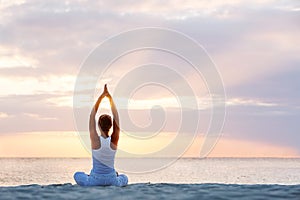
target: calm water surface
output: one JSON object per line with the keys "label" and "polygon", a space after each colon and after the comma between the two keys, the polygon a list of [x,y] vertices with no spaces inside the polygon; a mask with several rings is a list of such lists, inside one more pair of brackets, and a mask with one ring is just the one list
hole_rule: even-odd
{"label": "calm water surface", "polygon": [[[289,159],[253,158],[249,159],[229,158],[221,158],[191,159],[185,158],[178,160],[168,167],[154,172],[137,174],[131,173],[127,173],[130,183],[209,183],[242,184],[276,184],[291,185],[300,184],[300,159]],[[52,184],[74,183],[73,176],[74,172],[79,171],[89,172],[91,168],[91,160],[87,158],[0,158],[0,186],[11,186],[33,184],[45,185]],[[134,166],[135,159],[123,159],[120,161]],[[155,160],[148,159],[149,164]]]}

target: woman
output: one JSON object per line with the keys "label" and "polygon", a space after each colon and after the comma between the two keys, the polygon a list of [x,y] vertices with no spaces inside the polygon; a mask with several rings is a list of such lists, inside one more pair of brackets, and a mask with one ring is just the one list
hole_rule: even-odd
{"label": "woman", "polygon": [[[74,178],[77,184],[83,186],[94,186],[98,185],[107,186],[105,185],[123,186],[127,185],[128,179],[126,175],[118,175],[114,168],[114,161],[118,143],[120,130],[119,125],[119,118],[117,110],[113,100],[107,89],[106,83],[102,94],[101,94],[91,112],[90,117],[89,124],[89,128],[92,151],[93,167],[91,171],[90,176],[82,172],[77,172],[74,174]],[[104,97],[106,97],[109,99],[113,116],[113,123],[110,116],[105,114],[100,116],[98,121],[98,125],[101,133],[99,136],[96,130],[95,117],[99,106],[101,102]],[[113,129],[111,136],[109,136],[109,131],[112,125]]]}

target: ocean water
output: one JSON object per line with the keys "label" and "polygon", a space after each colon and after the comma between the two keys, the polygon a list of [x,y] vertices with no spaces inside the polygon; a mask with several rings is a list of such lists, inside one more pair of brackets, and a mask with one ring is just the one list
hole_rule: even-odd
{"label": "ocean water", "polygon": [[[300,184],[300,159],[257,158],[216,158],[196,159],[184,158],[178,160],[171,165],[163,169],[152,172],[138,173],[127,173],[130,183],[184,183],[188,184],[195,183],[211,183],[234,184],[281,184],[285,185]],[[89,173],[91,168],[91,159],[87,158],[0,158],[0,186],[11,186],[31,184],[57,184],[70,183],[75,184],[73,177],[74,172],[81,171]],[[136,159],[122,159],[122,162],[131,165],[135,165]],[[155,160],[147,159],[150,164]],[[122,173],[122,169],[118,172]]]}
{"label": "ocean water", "polygon": [[[91,160],[87,158],[0,158],[0,199],[13,199],[17,198],[30,199],[58,199],[62,198],[67,199],[100,199],[98,198],[127,199],[138,198],[142,197],[148,199],[162,199],[166,198],[179,199],[230,199],[234,198],[243,199],[300,199],[300,159],[256,158],[232,158],[180,159],[171,165],[161,170],[136,174],[137,173],[127,173],[130,185],[123,188],[109,187],[99,187],[85,188],[75,185],[73,178],[74,172],[79,171],[89,172],[91,168]],[[123,159],[122,162],[127,163],[134,166],[136,159]],[[149,158],[145,164],[155,162]]]}

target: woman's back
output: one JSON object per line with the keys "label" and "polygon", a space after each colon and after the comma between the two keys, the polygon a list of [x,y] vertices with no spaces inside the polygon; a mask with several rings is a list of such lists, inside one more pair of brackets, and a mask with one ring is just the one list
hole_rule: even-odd
{"label": "woman's back", "polygon": [[100,142],[101,145],[99,149],[94,150],[93,148],[92,153],[93,163],[93,167],[92,171],[95,173],[100,174],[106,174],[110,173],[114,171],[114,163],[116,151],[111,148],[111,137],[104,138],[103,136],[99,136]]}

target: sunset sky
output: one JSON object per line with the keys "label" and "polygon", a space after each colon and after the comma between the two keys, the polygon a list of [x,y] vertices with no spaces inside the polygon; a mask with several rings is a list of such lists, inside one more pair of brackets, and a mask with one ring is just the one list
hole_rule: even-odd
{"label": "sunset sky", "polygon": [[[78,137],[73,112],[73,95],[76,78],[84,61],[93,49],[112,36],[128,30],[145,27],[158,27],[176,30],[192,38],[204,47],[217,67],[224,83],[227,111],[222,135],[209,157],[299,157],[300,153],[300,41],[300,2],[296,0],[278,1],[274,0],[248,1],[237,0],[221,1],[170,1],[132,1],[128,3],[121,1],[110,1],[78,0],[72,1],[0,0],[0,157],[85,157],[90,155],[81,142],[82,138]],[[177,106],[176,98],[169,98],[172,94],[150,85],[147,90],[132,97],[130,106],[131,120],[146,126],[150,122],[148,114],[152,104],[168,108],[173,108]],[[140,141],[125,134],[121,136],[119,149],[135,153],[146,154],[165,147],[175,135],[178,117],[171,115],[163,133],[149,139]],[[111,78],[99,80],[97,88],[102,88],[103,83],[108,83],[109,89],[113,95],[121,74],[142,63],[154,58],[157,64],[168,60],[167,54],[152,55],[144,59],[138,53],[119,60],[120,69],[111,68]],[[197,97],[199,110],[206,114],[210,110],[208,92],[202,89],[204,82],[195,80],[193,76],[186,76],[193,85],[193,89],[200,91]],[[209,119],[204,114],[196,138],[184,155],[191,157],[198,157],[205,133],[201,130],[207,128]],[[120,119],[125,126],[129,119]],[[88,125],[88,115],[82,115]],[[89,94],[95,97],[102,91]],[[84,109],[89,110],[92,106],[88,104]],[[161,74],[163,78],[169,74]],[[108,106],[102,105],[104,109]]]}

